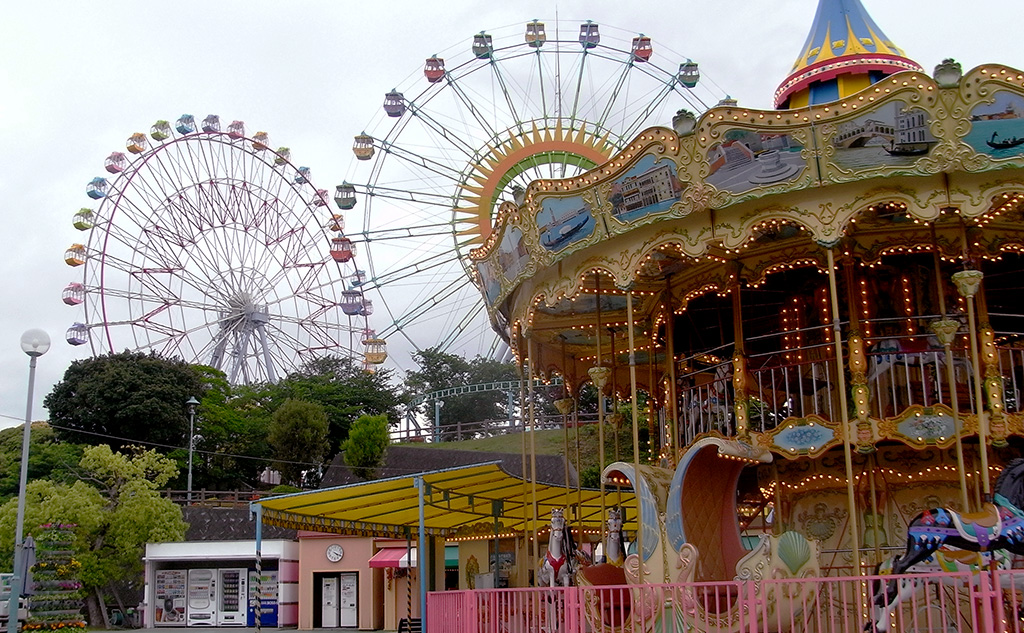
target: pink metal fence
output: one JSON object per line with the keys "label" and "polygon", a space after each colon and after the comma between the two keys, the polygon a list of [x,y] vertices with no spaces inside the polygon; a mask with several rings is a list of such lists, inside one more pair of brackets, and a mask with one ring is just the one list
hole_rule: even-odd
{"label": "pink metal fence", "polygon": [[[755,579],[732,582],[480,590],[431,593],[428,597],[427,633],[749,633],[860,633],[864,631],[890,631],[894,633],[1024,633],[1024,571],[1010,570],[978,574],[962,573],[935,573],[899,576],[787,579]],[[877,608],[875,597],[881,582],[900,598],[887,608]]]}

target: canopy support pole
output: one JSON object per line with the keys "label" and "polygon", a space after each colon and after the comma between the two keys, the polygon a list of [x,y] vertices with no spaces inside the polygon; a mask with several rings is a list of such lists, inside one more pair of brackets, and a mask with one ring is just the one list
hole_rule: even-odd
{"label": "canopy support pole", "polygon": [[427,630],[426,622],[427,608],[426,550],[425,519],[425,483],[422,476],[414,478],[414,484],[418,491],[418,548],[417,573],[419,577],[420,613],[422,630]]}

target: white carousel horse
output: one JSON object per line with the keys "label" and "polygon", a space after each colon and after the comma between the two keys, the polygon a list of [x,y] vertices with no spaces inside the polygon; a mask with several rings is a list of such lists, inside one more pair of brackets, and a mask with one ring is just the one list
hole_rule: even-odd
{"label": "white carousel horse", "polygon": [[625,541],[622,534],[623,519],[621,510],[618,508],[611,508],[608,513],[607,524],[607,533],[604,548],[604,554],[605,562],[620,567],[625,563],[626,551]]}
{"label": "white carousel horse", "polygon": [[549,543],[537,576],[537,585],[553,587],[560,586],[569,586],[573,584],[573,578],[577,565],[577,553],[572,534],[565,521],[563,509],[553,509],[551,514]]}

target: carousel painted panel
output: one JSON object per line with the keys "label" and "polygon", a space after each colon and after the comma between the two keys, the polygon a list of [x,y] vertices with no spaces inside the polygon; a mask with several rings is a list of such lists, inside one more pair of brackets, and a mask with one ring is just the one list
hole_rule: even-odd
{"label": "carousel painted panel", "polygon": [[1024,156],[1024,96],[1017,93],[1004,90],[998,90],[993,92],[986,102],[975,105],[970,111],[971,130],[963,140],[978,152],[986,155],[996,160],[1019,159]]}
{"label": "carousel painted panel", "polygon": [[707,150],[708,173],[704,182],[737,197],[752,190],[766,188],[773,192],[779,188],[771,185],[786,184],[786,189],[809,185],[808,179],[799,179],[799,175],[808,173],[806,157],[803,152],[804,146],[793,134],[760,128],[729,127],[724,129],[716,129],[716,139]]}

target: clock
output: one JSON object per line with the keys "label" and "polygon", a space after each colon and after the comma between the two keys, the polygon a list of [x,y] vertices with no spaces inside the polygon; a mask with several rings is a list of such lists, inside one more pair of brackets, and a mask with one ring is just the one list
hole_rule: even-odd
{"label": "clock", "polygon": [[336,562],[340,561],[343,557],[344,553],[343,547],[337,544],[331,544],[326,549],[326,555],[327,559],[331,562]]}

